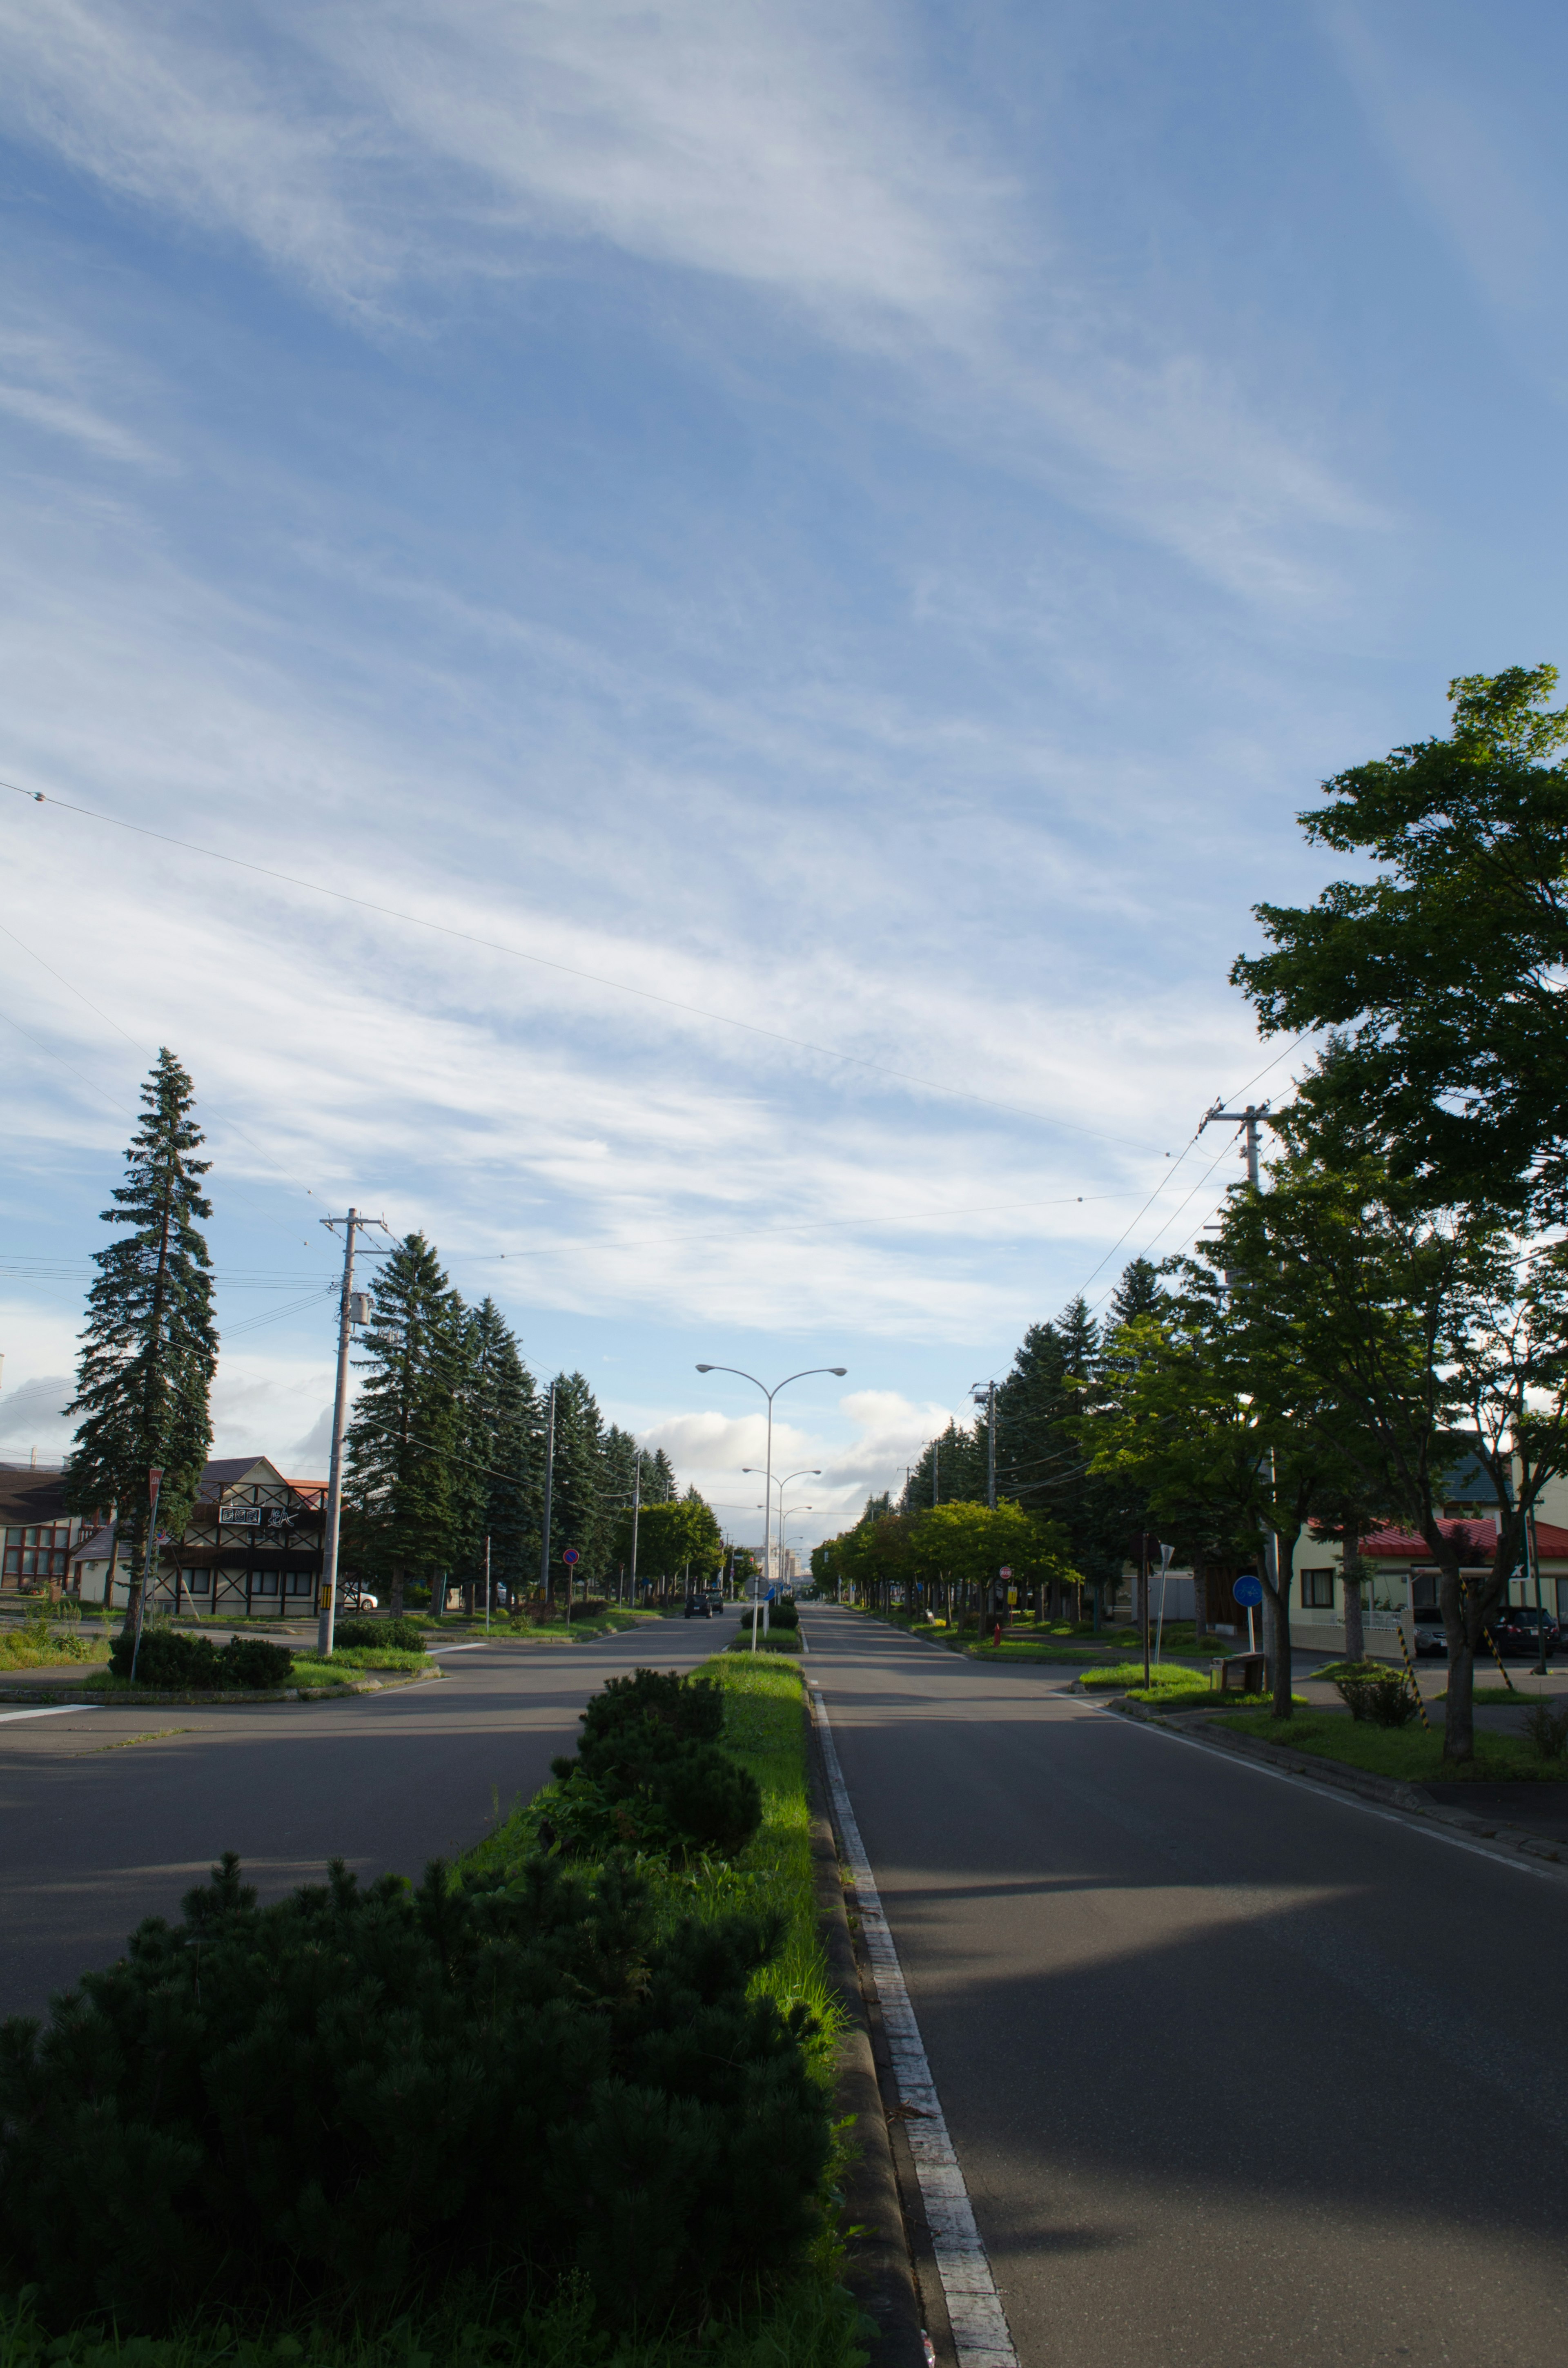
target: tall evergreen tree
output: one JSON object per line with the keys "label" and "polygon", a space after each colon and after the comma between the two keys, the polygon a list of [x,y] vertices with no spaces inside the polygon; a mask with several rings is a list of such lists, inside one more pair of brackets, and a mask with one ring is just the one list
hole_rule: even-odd
{"label": "tall evergreen tree", "polygon": [[642,1498],[643,1503],[674,1501],[679,1495],[678,1484],[673,1465],[664,1449],[660,1448],[651,1453],[644,1450],[642,1454]]}
{"label": "tall evergreen tree", "polygon": [[901,1499],[903,1510],[918,1512],[937,1504],[962,1501],[984,1501],[986,1493],[986,1462],[983,1440],[983,1425],[971,1430],[949,1422],[937,1440],[928,1442],[912,1469]]}
{"label": "tall evergreen tree", "polygon": [[490,1542],[490,1573],[497,1601],[512,1603],[537,1576],[542,1491],[543,1419],[534,1379],[524,1362],[514,1334],[492,1299],[487,1296],[479,1308],[467,1311],[461,1327],[458,1406],[459,1459],[452,1465],[453,1530],[452,1574],[465,1586],[483,1583],[485,1538]]}
{"label": "tall evergreen tree", "polygon": [[199,1226],[212,1212],[198,1184],[211,1165],[192,1156],[205,1139],[192,1116],[193,1081],[165,1046],[141,1090],[145,1112],[125,1154],[128,1173],[102,1220],[131,1230],[93,1257],[100,1272],[90,1292],[74,1398],[65,1411],[80,1417],[66,1479],[67,1501],[73,1511],[119,1508],[121,1541],[130,1536],[133,1572],[130,1617],[133,1615],[143,1567],[149,1510],[149,1470],[163,1468],[158,1525],[179,1536],[186,1526],[211,1442],[209,1395],[217,1360],[210,1258]]}
{"label": "tall evergreen tree", "polygon": [[453,1566],[455,1516],[452,1482],[458,1446],[463,1311],[429,1243],[417,1232],[401,1241],[381,1265],[371,1290],[371,1317],[358,1362],[367,1375],[348,1427],[345,1497],[347,1560],[367,1574],[389,1577],[394,1606],[400,1605],[406,1576],[430,1579]]}
{"label": "tall evergreen tree", "polygon": [[597,1585],[605,1575],[613,1531],[613,1510],[603,1503],[603,1425],[591,1386],[580,1372],[557,1376],[551,1530],[551,1569],[553,1584],[562,1589],[566,1573],[561,1555],[568,1546],[577,1549],[576,1580]]}
{"label": "tall evergreen tree", "polygon": [[1162,1285],[1159,1269],[1145,1258],[1136,1257],[1127,1265],[1111,1298],[1106,1326],[1107,1337],[1118,1327],[1145,1316],[1158,1316],[1169,1304],[1169,1296]]}

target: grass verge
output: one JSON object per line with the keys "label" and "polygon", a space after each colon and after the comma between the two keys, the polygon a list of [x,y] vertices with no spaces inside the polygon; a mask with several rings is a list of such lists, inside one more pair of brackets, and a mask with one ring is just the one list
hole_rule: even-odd
{"label": "grass verge", "polygon": [[1473,1761],[1449,1764],[1442,1759],[1443,1735],[1440,1726],[1426,1732],[1417,1725],[1388,1730],[1332,1712],[1310,1712],[1278,1722],[1266,1710],[1228,1716],[1229,1728],[1383,1777],[1404,1782],[1568,1782],[1568,1763],[1542,1759],[1524,1738],[1477,1732]]}
{"label": "grass verge", "polygon": [[[1153,1698],[1177,1694],[1207,1695],[1210,1690],[1207,1677],[1187,1668],[1163,1662],[1151,1665],[1148,1696]],[[1143,1665],[1141,1658],[1137,1661],[1124,1661],[1108,1668],[1086,1670],[1080,1681],[1085,1691],[1129,1691],[1135,1688],[1143,1692]]]}

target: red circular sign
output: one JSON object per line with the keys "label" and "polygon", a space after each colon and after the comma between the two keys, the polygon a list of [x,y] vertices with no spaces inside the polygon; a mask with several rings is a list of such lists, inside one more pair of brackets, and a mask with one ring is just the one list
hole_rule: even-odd
{"label": "red circular sign", "polygon": [[578,1549],[568,1547],[562,1551],[562,1560],[569,1566],[575,1565],[580,1558]]}

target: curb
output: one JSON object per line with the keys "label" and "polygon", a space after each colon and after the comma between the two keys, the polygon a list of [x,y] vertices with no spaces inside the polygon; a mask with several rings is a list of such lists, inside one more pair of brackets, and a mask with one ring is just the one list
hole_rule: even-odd
{"label": "curb", "polygon": [[[879,2055],[880,2015],[862,1976],[861,1962],[848,1921],[837,1838],[830,1820],[814,1708],[802,1686],[810,1731],[812,1844],[817,1900],[830,1974],[849,2021],[840,2049],[835,2102],[840,2115],[853,2118],[861,2151],[846,2173],[844,2218],[848,2230],[846,2283],[879,2331],[874,2354],[879,2368],[930,2368],[934,2359],[951,2368],[957,2358],[939,2287],[934,2275],[917,2284],[915,2262],[920,2235],[930,2247],[922,2215],[914,2244],[906,2203],[917,2193],[912,2159],[902,2166],[895,2160],[900,2127],[890,2122],[882,2075],[892,2076],[884,2040]],[[928,2317],[920,2298],[936,2287],[936,2300]],[[927,2326],[935,2343],[928,2349]]]}
{"label": "curb", "polygon": [[[437,1668],[394,1673],[384,1679],[362,1679],[343,1686],[234,1691],[127,1691],[95,1689],[85,1683],[74,1691],[96,1694],[92,1707],[229,1706],[294,1702],[324,1702],[444,1679],[445,1671]],[[49,1702],[73,1689],[52,1687],[28,1690],[0,1689],[0,1702]]]}
{"label": "curb", "polygon": [[1238,1736],[1210,1717],[1189,1713],[1177,1724],[1167,1714],[1118,1699],[1106,1705],[1117,1714],[1161,1726],[1180,1737],[1188,1732],[1187,1720],[1201,1729],[1206,1743],[1290,1774],[1314,1782],[1427,1823],[1441,1826],[1477,1841],[1491,1841],[1502,1851],[1517,1852],[1568,1869],[1568,1841],[1555,1842],[1532,1831],[1432,1801],[1418,1785],[1362,1771],[1256,1737]]}

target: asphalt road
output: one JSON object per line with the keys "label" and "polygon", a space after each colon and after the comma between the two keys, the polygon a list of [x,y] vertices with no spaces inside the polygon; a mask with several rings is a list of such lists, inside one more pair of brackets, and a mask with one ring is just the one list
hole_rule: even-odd
{"label": "asphalt road", "polygon": [[547,1782],[551,1758],[575,1744],[578,1712],[607,1678],[642,1663],[687,1669],[723,1645],[735,1629],[733,1613],[710,1622],[675,1620],[578,1645],[500,1643],[443,1655],[444,1679],[336,1703],[110,1709],[17,1717],[0,1711],[0,2014],[39,2011],[84,1970],[113,1961],[142,1916],[177,1914],[180,1898],[226,1849],[235,1850],[264,1898],[314,1879],[335,1855],[367,1877],[391,1868],[410,1873],[481,1839],[493,1817]]}
{"label": "asphalt road", "polygon": [[1568,2354],[1567,2021],[1559,2005],[1568,1939],[1568,1880],[1517,1871],[1374,1812],[1169,1738],[1067,1693],[1065,1679],[969,1663],[851,1614],[812,1608],[805,1627],[850,1793],[1023,2368],[1244,2368],[1441,2362],[1459,2368],[1556,2368]]}

